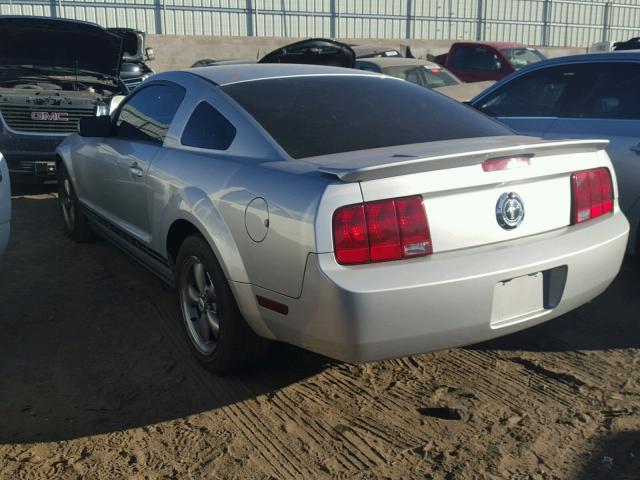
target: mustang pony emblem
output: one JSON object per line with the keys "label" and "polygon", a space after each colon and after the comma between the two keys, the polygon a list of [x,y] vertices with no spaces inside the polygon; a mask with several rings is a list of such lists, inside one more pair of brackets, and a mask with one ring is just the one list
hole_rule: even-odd
{"label": "mustang pony emblem", "polygon": [[520,196],[513,192],[503,193],[499,198],[496,207],[496,217],[499,225],[506,230],[517,228],[522,222],[524,218],[524,204]]}

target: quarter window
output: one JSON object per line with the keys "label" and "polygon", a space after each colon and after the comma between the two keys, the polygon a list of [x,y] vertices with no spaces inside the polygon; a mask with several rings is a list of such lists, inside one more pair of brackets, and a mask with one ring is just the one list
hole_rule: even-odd
{"label": "quarter window", "polygon": [[170,125],[185,94],[183,88],[160,84],[143,87],[123,105],[119,111],[115,123],[115,135],[120,138],[132,140],[162,144],[165,138]]}
{"label": "quarter window", "polygon": [[183,145],[216,150],[227,150],[235,138],[236,130],[234,126],[217,110],[207,102],[201,102],[197,106],[188,121],[182,135],[181,142]]}

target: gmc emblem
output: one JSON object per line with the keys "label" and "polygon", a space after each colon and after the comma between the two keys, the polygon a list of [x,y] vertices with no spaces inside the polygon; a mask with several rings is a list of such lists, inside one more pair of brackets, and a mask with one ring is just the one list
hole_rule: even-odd
{"label": "gmc emblem", "polygon": [[31,120],[38,121],[57,121],[68,122],[68,113],[64,112],[31,112]]}

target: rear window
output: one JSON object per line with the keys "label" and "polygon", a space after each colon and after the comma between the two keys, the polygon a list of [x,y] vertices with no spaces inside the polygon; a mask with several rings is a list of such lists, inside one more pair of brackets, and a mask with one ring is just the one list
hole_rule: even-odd
{"label": "rear window", "polygon": [[509,48],[507,49],[502,49],[501,52],[509,61],[515,69],[519,69],[546,59],[538,50],[531,48]]}
{"label": "rear window", "polygon": [[293,77],[245,82],[223,86],[223,90],[241,105],[274,139],[292,158],[300,158],[375,148],[454,139],[490,136],[513,135],[512,131],[467,106],[412,83],[376,76],[344,76]]}
{"label": "rear window", "polygon": [[386,67],[382,70],[384,74],[398,78],[429,88],[438,88],[462,83],[453,76],[440,68],[421,65]]}

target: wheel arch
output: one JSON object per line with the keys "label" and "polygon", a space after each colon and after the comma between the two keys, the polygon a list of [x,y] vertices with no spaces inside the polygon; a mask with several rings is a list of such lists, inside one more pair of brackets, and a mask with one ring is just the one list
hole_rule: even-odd
{"label": "wheel arch", "polygon": [[176,271],[175,262],[181,245],[190,235],[198,235],[202,237],[212,250],[226,278],[237,305],[246,321],[255,333],[266,338],[274,338],[273,334],[260,315],[257,301],[254,295],[237,247],[228,243],[228,237],[224,233],[231,235],[226,225],[219,225],[220,230],[216,230],[209,222],[206,226],[187,212],[186,212],[172,220],[167,230],[165,242],[167,255],[172,269]]}

